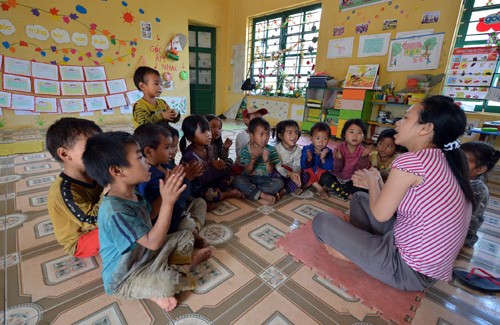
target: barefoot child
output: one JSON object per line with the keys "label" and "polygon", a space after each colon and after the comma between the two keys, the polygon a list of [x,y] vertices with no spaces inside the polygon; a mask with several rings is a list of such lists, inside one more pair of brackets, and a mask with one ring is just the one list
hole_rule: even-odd
{"label": "barefoot child", "polygon": [[[203,174],[198,179],[200,182],[201,187],[192,194],[196,197],[203,197],[208,203],[214,203],[229,198],[238,198],[242,196],[241,192],[236,189],[230,189],[229,186],[231,182],[231,172],[223,160],[215,160],[212,152],[210,125],[204,116],[194,114],[187,117],[183,120],[182,127],[184,135],[181,139],[180,146],[182,154],[181,162],[186,163],[199,162],[203,167]],[[189,146],[185,147],[188,140],[192,143]]]}
{"label": "barefoot child", "polygon": [[50,187],[48,194],[48,210],[56,238],[67,254],[80,258],[98,255],[99,251],[97,220],[97,215],[100,201],[102,196],[103,188],[94,181],[87,173],[82,161],[82,156],[88,138],[102,132],[101,128],[92,121],[83,119],[67,117],[59,120],[49,127],[46,137],[46,147],[54,159],[63,163],[64,169]]}
{"label": "barefoot child", "polygon": [[367,130],[364,122],[360,119],[350,119],[345,123],[340,136],[346,141],[336,147],[334,153],[334,166],[333,171],[325,180],[325,185],[330,191],[334,193],[342,199],[347,200],[351,194],[361,189],[354,188],[351,178],[356,170],[362,169],[370,167],[369,155],[372,148],[370,147],[365,148],[362,143]]}
{"label": "barefoot child", "polygon": [[[152,206],[153,212],[152,219],[156,220],[162,201],[159,185],[159,180],[169,176],[172,172],[177,174],[178,167],[171,170],[166,165],[172,160],[174,152],[172,149],[172,137],[170,132],[162,126],[158,124],[149,123],[139,126],[134,132],[134,136],[140,145],[143,154],[150,166],[149,170],[151,177],[149,181],[144,183],[139,184],[137,188],[139,192]],[[202,198],[190,199],[192,187],[190,180],[184,179],[187,188],[180,195],[174,206],[171,223],[168,232],[169,234],[184,229],[192,231],[195,238],[195,247],[206,247],[207,244],[204,238],[198,234],[205,222],[205,218],[207,207],[206,203]]]}
{"label": "barefoot child", "polygon": [[188,271],[211,256],[212,248],[203,248],[193,253],[194,238],[192,233],[186,230],[167,235],[175,202],[186,186],[182,184],[184,175],[181,167],[180,174],[172,174],[166,181],[160,179],[160,190],[162,201],[156,224],[152,227],[150,215],[151,208],[148,202],[136,193],[136,185],[149,180],[149,167],[135,138],[126,132],[108,132],[89,139],[82,159],[89,174],[102,186],[110,183],[110,190],[103,200],[99,209],[99,238],[101,245],[100,252],[103,263],[102,276],[106,293],[124,299],[150,299],[167,311],[173,310],[177,304],[175,294],[181,291],[194,289],[195,285],[194,280]]}
{"label": "barefoot child", "polygon": [[324,175],[328,175],[328,171],[333,169],[333,154],[331,149],[327,145],[330,139],[331,134],[331,130],[327,123],[319,122],[313,125],[311,129],[311,139],[312,143],[310,145],[303,147],[301,158],[301,166],[303,173],[307,173],[308,181],[305,187],[313,186],[317,191],[321,199],[325,199],[329,196],[323,188],[324,182]]}
{"label": "barefoot child", "polygon": [[275,166],[281,161],[274,147],[267,145],[270,137],[270,126],[268,122],[261,117],[256,117],[250,121],[249,128],[250,142],[242,148],[241,155],[241,162],[244,167],[243,175],[234,176],[234,186],[242,192],[246,198],[255,201],[262,198],[266,203],[271,205],[275,203],[277,198],[275,195],[283,188],[284,184],[281,178],[271,176],[275,170]]}
{"label": "barefoot child", "polygon": [[299,125],[293,120],[285,120],[278,123],[276,127],[277,136],[275,148],[280,158],[280,162],[276,166],[276,170],[283,179],[285,186],[280,192],[281,197],[285,194],[294,192],[299,195],[302,191],[302,185],[306,183],[306,179],[302,180],[301,175],[308,175],[301,173],[301,159],[302,149],[297,144],[300,134]]}
{"label": "barefoot child", "polygon": [[213,151],[214,155],[214,159],[222,159],[230,169],[233,165],[233,160],[229,158],[229,149],[232,144],[232,140],[228,137],[223,143],[222,138],[222,122],[220,118],[213,114],[209,114],[205,116],[210,125],[210,129],[212,136],[211,144]]}
{"label": "barefoot child", "polygon": [[390,171],[392,163],[397,156],[396,149],[397,151],[397,146],[395,142],[394,136],[396,133],[395,129],[384,129],[380,134],[377,140],[377,150],[370,153],[369,158],[371,166],[378,169],[380,173],[383,181],[386,181]]}
{"label": "barefoot child", "polygon": [[489,190],[485,183],[485,174],[495,166],[500,157],[500,152],[484,142],[471,141],[461,145],[462,150],[464,151],[468,161],[470,183],[473,191],[476,205],[473,210],[468,232],[465,241],[465,246],[471,248],[472,248],[478,239],[477,233],[484,220],[484,212],[489,200]]}

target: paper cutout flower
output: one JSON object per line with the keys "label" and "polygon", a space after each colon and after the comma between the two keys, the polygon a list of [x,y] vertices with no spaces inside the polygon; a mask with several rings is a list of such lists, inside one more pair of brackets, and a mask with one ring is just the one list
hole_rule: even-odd
{"label": "paper cutout flower", "polygon": [[16,51],[15,47],[10,47],[9,50],[12,54],[13,53]]}
{"label": "paper cutout flower", "polygon": [[78,14],[72,13],[69,15],[70,19],[75,20],[79,18],[79,16],[77,15]]}
{"label": "paper cutout flower", "polygon": [[40,53],[44,58],[46,56],[46,52],[45,51],[41,51]]}
{"label": "paper cutout flower", "polygon": [[97,51],[96,56],[99,58],[103,56],[102,52],[101,51]]}
{"label": "paper cutout flower", "polygon": [[31,10],[31,11],[33,15],[38,17],[39,15],[40,17],[40,13],[38,9],[35,8]]}
{"label": "paper cutout flower", "polygon": [[76,49],[70,49],[71,54],[75,54],[76,53]]}
{"label": "paper cutout flower", "polygon": [[10,43],[8,41],[4,41],[3,43],[2,41],[2,45],[7,49],[10,47]]}
{"label": "paper cutout flower", "polygon": [[63,52],[61,53],[68,54],[69,53],[69,49],[65,48],[64,47],[61,51]]}
{"label": "paper cutout flower", "polygon": [[17,4],[17,1],[15,0],[8,0],[7,3],[8,3],[10,7],[15,8]]}
{"label": "paper cutout flower", "polygon": [[80,5],[77,5],[75,8],[76,11],[82,14],[86,14],[87,12],[86,8]]}
{"label": "paper cutout flower", "polygon": [[63,59],[66,63],[67,62],[71,59],[69,57],[65,56],[64,55]]}
{"label": "paper cutout flower", "polygon": [[56,52],[57,50],[56,46],[51,46],[50,48],[52,52]]}
{"label": "paper cutout flower", "polygon": [[58,14],[59,10],[55,7],[54,7],[50,9],[50,13],[54,16],[56,16]]}
{"label": "paper cutout flower", "polygon": [[57,64],[56,61],[50,61],[51,64],[56,65]]}
{"label": "paper cutout flower", "polygon": [[28,43],[24,41],[20,41],[20,46],[28,47]]}
{"label": "paper cutout flower", "polygon": [[7,3],[2,3],[1,8],[2,6],[3,11],[7,11],[11,8],[10,7]]}
{"label": "paper cutout flower", "polygon": [[64,16],[63,19],[64,22],[68,24],[69,22],[70,24],[70,18],[68,16]]}
{"label": "paper cutout flower", "polygon": [[97,24],[93,23],[91,24],[90,25],[91,30],[92,29],[96,29],[97,28]]}
{"label": "paper cutout flower", "polygon": [[40,52],[43,50],[39,47],[38,47],[36,48],[35,49],[36,52]]}

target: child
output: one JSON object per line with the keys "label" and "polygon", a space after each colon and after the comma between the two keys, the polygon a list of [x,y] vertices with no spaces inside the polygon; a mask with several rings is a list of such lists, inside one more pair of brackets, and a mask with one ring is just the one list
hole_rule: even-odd
{"label": "child", "polygon": [[[174,150],[172,150],[172,137],[170,132],[161,125],[148,123],[140,126],[134,131],[134,136],[140,145],[142,151],[150,166],[149,170],[151,177],[149,181],[138,185],[138,192],[152,205],[153,213],[152,218],[156,219],[162,200],[160,195],[159,180],[169,176],[172,172],[175,173],[179,168],[170,169],[166,166],[173,158]],[[179,198],[175,203],[170,226],[168,233],[173,233],[179,229],[184,230],[184,229],[191,230],[195,238],[195,247],[206,247],[207,244],[204,238],[198,234],[205,222],[206,207],[206,202],[200,198],[189,200],[192,188],[190,180],[185,179],[186,189],[181,193]]]}
{"label": "child", "polygon": [[241,191],[246,198],[255,201],[260,198],[270,205],[274,204],[279,197],[274,196],[283,188],[284,184],[282,179],[277,177],[271,177],[275,169],[275,167],[280,161],[279,157],[274,147],[268,145],[270,134],[270,124],[261,117],[255,117],[249,123],[249,128],[250,142],[241,149],[241,162],[244,167],[243,175],[235,176],[234,183],[235,187]]}
{"label": "child", "polygon": [[372,149],[371,147],[365,148],[362,144],[366,131],[366,127],[361,119],[349,119],[344,125],[340,136],[346,141],[336,146],[334,153],[334,166],[333,173],[329,175],[327,180],[325,176],[325,185],[333,192],[342,199],[347,200],[351,194],[358,190],[353,185],[351,178],[356,170],[362,169],[370,167],[369,155]]}
{"label": "child", "polygon": [[99,247],[97,223],[97,214],[103,190],[87,173],[82,161],[82,156],[87,140],[91,137],[102,132],[101,128],[92,121],[77,118],[67,117],[59,120],[49,127],[46,136],[46,147],[54,159],[63,163],[64,170],[51,185],[48,194],[48,210],[53,226],[55,235],[58,242],[67,254],[80,258],[94,256],[99,253]]}
{"label": "child", "polygon": [[143,92],[143,97],[134,104],[133,111],[133,117],[134,127],[136,128],[140,125],[147,123],[156,123],[163,120],[174,122],[178,122],[180,119],[180,114],[176,110],[172,110],[166,103],[164,100],[156,98],[161,95],[162,91],[161,78],[159,72],[152,68],[145,66],[141,66],[135,70],[133,80],[137,89]]}
{"label": "child", "polygon": [[[203,167],[204,173],[198,178],[202,186],[193,195],[197,197],[202,197],[208,202],[214,203],[227,198],[238,198],[242,196],[241,192],[235,189],[228,189],[231,182],[231,174],[229,169],[223,160],[215,160],[212,151],[210,125],[204,116],[194,114],[189,116],[184,119],[182,125],[183,137],[181,138],[180,147],[182,154],[181,163],[190,163],[197,160]],[[186,139],[192,143],[186,147]],[[215,208],[214,204],[210,205],[209,210]]]}
{"label": "child", "polygon": [[485,183],[485,174],[495,166],[500,157],[500,151],[496,150],[491,146],[483,142],[472,141],[461,145],[462,150],[464,151],[468,161],[470,182],[474,195],[476,205],[473,211],[467,235],[465,241],[465,246],[471,248],[472,248],[478,239],[477,232],[484,220],[484,212],[489,200],[489,190]]}
{"label": "child", "polygon": [[142,156],[140,147],[132,135],[125,132],[108,132],[89,139],[83,157],[84,164],[89,174],[101,185],[110,184],[110,190],[103,199],[99,211],[99,238],[101,245],[100,251],[103,267],[102,276],[106,293],[123,299],[151,299],[167,312],[176,307],[177,301],[174,295],[180,291],[193,289],[195,283],[189,272],[194,266],[210,257],[212,252],[211,248],[204,248],[193,252],[194,237],[191,232],[186,230],[167,235],[175,202],[186,186],[182,184],[184,175],[181,167],[178,174],[173,174],[166,180],[160,179],[160,190],[162,201],[156,224],[152,226],[150,217],[151,207],[148,202],[136,193],[136,185],[150,180],[149,169],[146,159]]}
{"label": "child", "polygon": [[395,129],[384,129],[379,135],[377,141],[377,150],[370,153],[369,158],[372,167],[373,167],[378,169],[384,182],[386,181],[390,171],[391,165],[393,161],[397,156],[396,152],[397,148],[394,137],[396,133]]}
{"label": "child", "polygon": [[328,171],[333,169],[333,157],[332,150],[327,145],[330,139],[331,134],[331,130],[327,123],[319,122],[313,125],[311,129],[311,139],[312,143],[302,149],[301,163],[302,172],[307,174],[308,182],[305,187],[313,186],[317,191],[321,199],[327,199],[328,195],[323,187],[324,181],[324,177],[328,175]]}
{"label": "child", "polygon": [[[241,175],[244,167],[240,163],[241,155],[241,151],[244,146],[248,144],[250,140],[250,136],[248,132],[248,128],[247,129],[238,134],[236,138],[236,142],[235,149],[236,159],[234,164],[233,171],[232,169],[234,175]],[[244,123],[248,127],[250,121],[256,117],[261,117],[264,115],[268,114],[268,110],[264,108],[248,108],[243,110],[242,114]]]}
{"label": "child", "polygon": [[219,159],[224,160],[228,168],[232,168],[233,164],[233,160],[229,158],[229,149],[232,144],[232,140],[227,137],[223,144],[222,139],[222,123],[220,118],[212,114],[209,114],[205,116],[210,125],[210,128],[212,136],[212,140],[211,144],[213,151],[215,159]]}
{"label": "child", "polygon": [[281,191],[280,195],[293,192],[299,195],[302,191],[302,185],[307,183],[307,176],[303,181],[301,175],[308,175],[301,173],[301,161],[302,149],[297,144],[300,134],[299,125],[293,120],[285,120],[278,123],[276,127],[277,135],[275,149],[277,152],[281,162],[276,165],[276,170],[283,179],[285,186]]}

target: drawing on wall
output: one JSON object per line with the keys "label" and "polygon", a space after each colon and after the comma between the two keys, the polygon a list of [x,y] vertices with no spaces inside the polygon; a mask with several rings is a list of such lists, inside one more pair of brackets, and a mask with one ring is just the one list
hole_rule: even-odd
{"label": "drawing on wall", "polygon": [[360,34],[368,32],[369,24],[365,23],[361,24],[357,24],[355,30],[356,34]]}
{"label": "drawing on wall", "polygon": [[345,88],[373,89],[378,73],[379,65],[350,65],[345,80]]}
{"label": "drawing on wall", "polygon": [[329,41],[328,52],[326,57],[330,59],[343,58],[348,58],[352,57],[352,53],[353,47],[354,37],[348,37],[350,38],[333,39]]}
{"label": "drawing on wall", "polygon": [[247,105],[251,107],[264,108],[268,109],[269,114],[265,116],[273,119],[282,120],[288,119],[288,114],[289,104],[288,102],[274,101],[270,100],[260,99],[249,98],[248,104]]}
{"label": "drawing on wall", "polygon": [[425,12],[422,17],[421,23],[423,24],[434,23],[438,22],[440,17],[440,11],[435,11],[433,12]]}
{"label": "drawing on wall", "polygon": [[339,3],[339,8],[341,11],[345,11],[350,10],[354,8],[356,8],[373,5],[376,4],[389,1],[390,0],[339,0],[340,4]]}
{"label": "drawing on wall", "polygon": [[390,30],[395,29],[397,28],[397,24],[398,20],[396,19],[391,19],[387,20],[384,20],[382,27],[382,30]]}
{"label": "drawing on wall", "polygon": [[386,34],[381,34],[361,36],[360,37],[358,49],[358,57],[381,56],[385,56],[387,53],[391,33],[384,33]]}
{"label": "drawing on wall", "polygon": [[440,33],[436,34],[426,35],[409,38],[395,39],[390,42],[389,53],[388,58],[387,71],[425,70],[430,69],[436,69],[439,64],[444,33]]}
{"label": "drawing on wall", "polygon": [[186,97],[159,97],[164,100],[165,100],[168,105],[173,109],[177,110],[180,114],[186,114],[187,112],[187,101]]}
{"label": "drawing on wall", "polygon": [[336,26],[338,27],[334,27],[333,36],[339,36],[343,35],[345,30],[344,27],[345,26]]}
{"label": "drawing on wall", "polygon": [[152,26],[150,22],[147,22],[141,21],[140,25],[141,27],[141,35],[142,39],[151,40],[152,40]]}

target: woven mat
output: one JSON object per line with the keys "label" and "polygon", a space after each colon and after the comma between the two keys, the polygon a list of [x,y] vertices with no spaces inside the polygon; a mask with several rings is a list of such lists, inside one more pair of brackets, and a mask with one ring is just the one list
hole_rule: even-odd
{"label": "woven mat", "polygon": [[333,257],[326,251],[325,247],[316,240],[312,230],[312,220],[299,228],[280,238],[276,244],[286,252],[292,255],[297,260],[302,262],[307,266],[317,271],[319,275],[329,278],[333,284],[345,289],[350,294],[360,298],[363,304],[378,311],[383,319],[400,324],[409,324],[414,317],[421,300],[425,295],[421,292],[408,292],[400,291],[391,287],[368,275],[358,267],[350,262]]}

